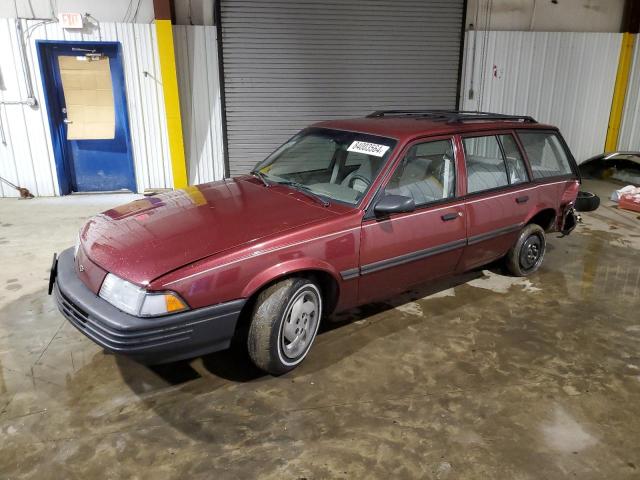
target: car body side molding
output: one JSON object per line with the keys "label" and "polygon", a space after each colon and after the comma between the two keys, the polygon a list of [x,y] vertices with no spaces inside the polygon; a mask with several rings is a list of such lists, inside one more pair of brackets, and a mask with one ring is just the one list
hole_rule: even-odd
{"label": "car body side molding", "polygon": [[520,223],[494,230],[481,234],[476,235],[468,238],[467,243],[469,245],[473,245],[481,242],[487,240],[506,234],[518,231],[524,227],[525,223]]}
{"label": "car body side molding", "polygon": [[523,228],[524,224],[518,223],[468,238],[451,242],[433,247],[386,259],[376,262],[364,265],[360,269],[356,268],[341,271],[340,275],[343,280],[350,280],[361,276],[426,258],[430,256],[436,255],[460,248],[468,245],[472,245],[504,235],[518,231]]}

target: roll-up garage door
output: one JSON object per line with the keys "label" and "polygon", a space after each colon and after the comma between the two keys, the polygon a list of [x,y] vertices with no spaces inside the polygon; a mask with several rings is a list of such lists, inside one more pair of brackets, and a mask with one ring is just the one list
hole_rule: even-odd
{"label": "roll-up garage door", "polygon": [[245,173],[298,130],[316,121],[365,115],[376,109],[417,108],[455,108],[458,76],[463,8],[463,0],[326,0],[322,2],[307,0],[221,0],[221,11],[229,166],[231,176]]}

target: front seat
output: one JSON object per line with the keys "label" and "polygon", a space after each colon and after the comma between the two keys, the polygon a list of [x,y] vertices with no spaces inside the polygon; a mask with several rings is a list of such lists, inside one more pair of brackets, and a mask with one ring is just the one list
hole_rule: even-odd
{"label": "front seat", "polygon": [[[342,180],[341,185],[352,188],[352,189],[362,193],[367,189],[372,182],[382,163],[382,158],[367,156],[358,168],[349,174]],[[368,183],[356,177],[365,177],[370,182]]]}

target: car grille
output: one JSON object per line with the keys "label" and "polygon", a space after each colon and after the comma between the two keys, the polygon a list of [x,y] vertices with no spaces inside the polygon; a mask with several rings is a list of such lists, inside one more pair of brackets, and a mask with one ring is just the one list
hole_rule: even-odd
{"label": "car grille", "polygon": [[88,314],[76,305],[65,295],[58,289],[56,288],[59,302],[59,307],[64,315],[70,320],[78,327],[83,328],[88,320]]}

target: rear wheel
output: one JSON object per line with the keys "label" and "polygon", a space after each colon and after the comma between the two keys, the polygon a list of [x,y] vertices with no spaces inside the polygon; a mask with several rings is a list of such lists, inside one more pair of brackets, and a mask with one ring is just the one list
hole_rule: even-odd
{"label": "rear wheel", "polygon": [[273,375],[280,375],[291,370],[301,363],[308,353],[317,333],[322,313],[322,297],[319,287],[312,281],[306,278],[294,277],[276,283],[259,294],[253,312],[248,337],[248,351],[253,362],[261,369]]}
{"label": "rear wheel", "polygon": [[531,274],[538,270],[542,263],[546,247],[546,240],[543,228],[536,224],[528,224],[521,232],[515,244],[509,251],[506,257],[506,264],[507,268],[513,275],[520,276],[526,276]]}

